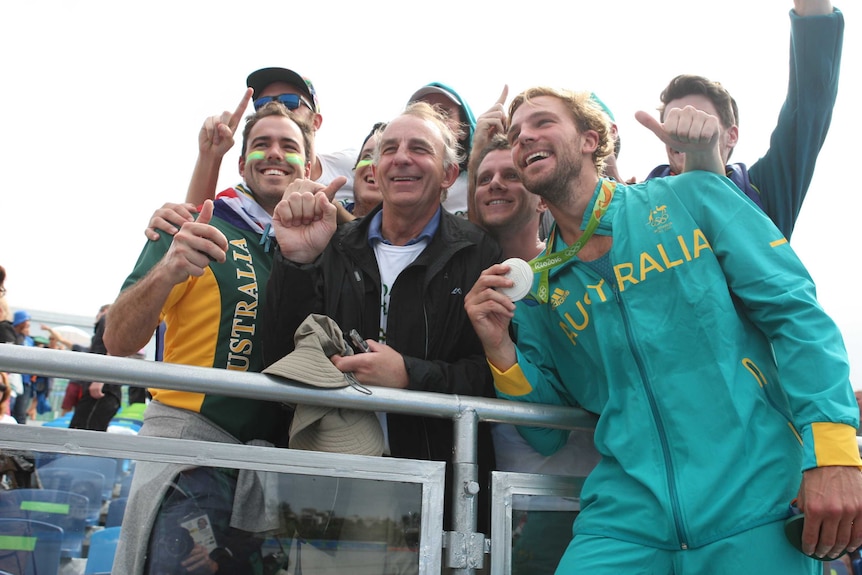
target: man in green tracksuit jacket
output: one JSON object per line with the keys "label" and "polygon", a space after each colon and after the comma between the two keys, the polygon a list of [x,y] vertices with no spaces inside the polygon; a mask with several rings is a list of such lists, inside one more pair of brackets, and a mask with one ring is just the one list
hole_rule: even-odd
{"label": "man in green tracksuit jacket", "polygon": [[[558,573],[814,573],[821,565],[790,547],[782,529],[795,496],[806,515],[803,545],[808,553],[828,557],[862,545],[862,466],[855,438],[858,414],[850,382],[847,356],[838,329],[817,303],[812,281],[780,231],[725,177],[699,170],[719,171],[718,119],[692,107],[671,111],[663,126],[641,113],[638,117],[665,140],[685,149],[687,174],[619,188],[597,176],[610,147],[606,119],[585,95],[536,87],[515,98],[510,108],[512,156],[526,188],[544,198],[557,221],[544,254],[533,260],[533,295],[515,305],[495,288],[511,286],[505,263],[487,269],[464,301],[493,371],[498,395],[510,400],[581,406],[600,415],[594,441],[603,458],[584,485],[573,539],[558,568]],[[520,431],[537,450],[548,455],[564,444],[567,431],[525,428]],[[513,317],[517,347],[507,332]]]}
{"label": "man in green tracksuit jacket", "polygon": [[[742,163],[731,163],[730,158],[739,138],[739,115],[736,102],[721,84],[700,76],[685,74],[674,77],[661,93],[661,113],[691,105],[719,118],[722,132],[720,147],[726,175],[765,212],[786,237],[790,238],[813,176],[816,160],[828,132],[837,95],[844,31],[844,15],[827,0],[794,0],[794,9],[790,11],[791,28],[788,90],[766,153],[749,167]],[[667,145],[668,164],[656,167],[646,179],[682,173],[685,157],[674,145]]]}

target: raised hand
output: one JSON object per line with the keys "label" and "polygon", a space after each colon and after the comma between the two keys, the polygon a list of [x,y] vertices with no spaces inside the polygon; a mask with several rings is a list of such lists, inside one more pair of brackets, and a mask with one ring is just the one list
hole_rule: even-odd
{"label": "raised hand", "polygon": [[198,205],[202,204],[205,200],[214,198],[222,160],[224,156],[234,143],[233,137],[240,123],[244,112],[251,98],[253,90],[248,88],[236,109],[232,114],[226,111],[218,116],[212,116],[205,121],[199,133],[199,151],[186,196],[186,201]]}
{"label": "raised hand", "polygon": [[310,180],[295,180],[288,185],[283,198],[273,211],[272,226],[283,257],[290,261],[301,264],[313,262],[324,250],[337,228],[336,215],[338,211],[328,198],[347,181],[345,177],[338,177],[327,186]]}
{"label": "raised hand", "polygon": [[212,116],[206,119],[199,133],[199,151],[202,156],[211,155],[221,158],[230,150],[234,143],[234,136],[252,96],[253,88],[247,88],[239,104],[233,113],[226,111],[219,115]]}
{"label": "raised hand", "polygon": [[666,145],[686,155],[685,172],[699,169],[724,174],[724,166],[719,145],[721,133],[721,126],[718,118],[692,106],[681,108],[674,108],[667,111],[664,122],[660,122],[649,113],[642,111],[636,112],[635,117],[643,125],[649,129]]}
{"label": "raised hand", "polygon": [[472,147],[476,150],[481,150],[491,139],[496,134],[505,135],[508,128],[508,116],[504,106],[508,95],[508,86],[504,85],[502,92],[495,103],[491,107],[477,118]]}
{"label": "raised hand", "polygon": [[827,15],[833,12],[833,6],[831,0],[794,0],[794,10],[798,15],[802,17],[820,15]]}
{"label": "raised hand", "polygon": [[213,213],[213,203],[210,199],[204,203],[197,221],[184,223],[179,231],[175,236],[168,251],[158,265],[164,270],[174,285],[184,281],[190,276],[197,277],[202,276],[210,262],[223,263],[226,259],[226,254],[228,243],[223,233],[209,224]]}
{"label": "raised hand", "polygon": [[159,239],[159,231],[165,232],[172,236],[176,234],[184,223],[194,221],[193,214],[197,213],[197,209],[194,204],[190,203],[177,204],[168,202],[154,212],[145,231],[146,237],[150,240],[155,241]]}

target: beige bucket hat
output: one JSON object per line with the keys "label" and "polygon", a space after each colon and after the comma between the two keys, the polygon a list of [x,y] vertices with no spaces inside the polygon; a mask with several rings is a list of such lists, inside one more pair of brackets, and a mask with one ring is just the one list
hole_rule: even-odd
{"label": "beige bucket hat", "polygon": [[[384,452],[384,439],[382,429],[375,412],[332,407],[298,404],[296,408],[290,431],[289,447],[304,450],[378,456]],[[335,321],[325,315],[311,314],[300,324],[295,333],[295,350],[265,369],[263,373],[285,378],[322,388],[341,388],[350,385],[349,376],[337,369],[329,358],[334,354],[348,355],[353,352],[345,343],[342,331]]]}

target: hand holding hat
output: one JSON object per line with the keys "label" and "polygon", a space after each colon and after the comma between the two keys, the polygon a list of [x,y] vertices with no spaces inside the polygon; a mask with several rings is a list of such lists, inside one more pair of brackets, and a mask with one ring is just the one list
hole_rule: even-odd
{"label": "hand holding hat", "polygon": [[[383,432],[376,415],[370,411],[298,404],[290,430],[289,448],[364,455],[382,455],[384,448]],[[335,321],[325,315],[311,314],[300,325],[295,333],[295,350],[262,371],[264,373],[294,380],[321,388],[341,388],[350,385],[347,374],[340,371],[329,358],[350,353],[341,330]]]}

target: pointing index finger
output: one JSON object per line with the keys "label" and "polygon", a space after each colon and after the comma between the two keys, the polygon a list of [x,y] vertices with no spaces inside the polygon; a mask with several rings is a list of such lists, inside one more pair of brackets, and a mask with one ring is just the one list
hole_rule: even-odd
{"label": "pointing index finger", "polygon": [[496,103],[504,106],[508,96],[508,85],[504,83],[504,86],[500,96],[497,100]]}
{"label": "pointing index finger", "polygon": [[228,125],[232,133],[235,133],[244,113],[247,108],[253,93],[253,88],[247,88],[241,101],[235,111],[231,116]]}

